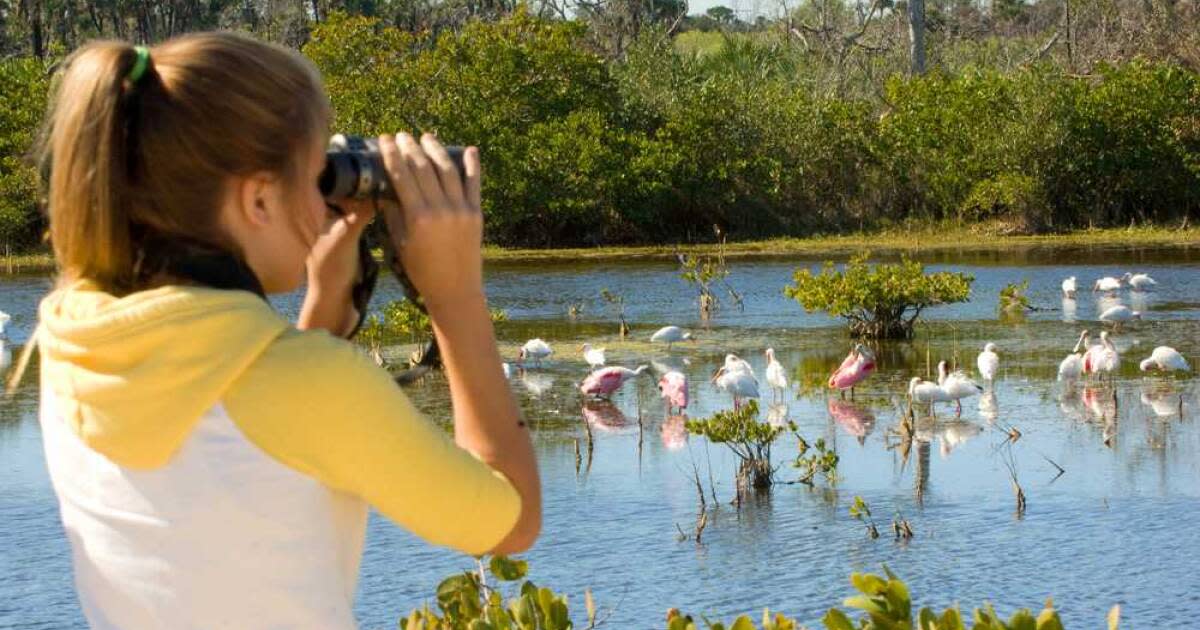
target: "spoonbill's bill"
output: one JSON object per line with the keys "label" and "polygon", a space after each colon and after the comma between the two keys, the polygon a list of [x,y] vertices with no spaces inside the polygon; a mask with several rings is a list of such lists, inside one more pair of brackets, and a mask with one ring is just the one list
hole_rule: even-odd
{"label": "spoonbill's bill", "polygon": [[1166,372],[1177,371],[1190,372],[1190,367],[1186,360],[1178,351],[1173,348],[1165,346],[1159,346],[1153,350],[1151,356],[1140,363],[1140,369],[1143,371],[1161,371]]}
{"label": "spoonbill's bill", "polygon": [[619,366],[610,366],[593,371],[583,382],[580,387],[580,391],[585,395],[605,399],[609,398],[627,381],[645,371],[649,366],[642,365],[634,370]]}
{"label": "spoonbill's bill", "polygon": [[989,342],[985,346],[983,351],[977,356],[977,366],[981,376],[989,385],[989,387],[994,387],[994,381],[998,372],[999,362],[999,358],[996,352],[996,343]]}
{"label": "spoonbill's bill", "polygon": [[660,329],[651,335],[650,341],[656,343],[666,343],[669,351],[674,343],[684,341],[694,341],[694,338],[690,332],[685,331],[678,326],[670,325]]}
{"label": "spoonbill's bill", "polygon": [[773,392],[773,400],[775,394],[778,394],[779,398],[783,398],[783,392],[788,388],[788,381],[784,367],[775,357],[775,353],[773,348],[767,348],[765,352],[767,363],[765,374],[767,382],[772,388]]}
{"label": "spoonbill's bill", "polygon": [[584,343],[580,348],[584,358],[591,369],[595,369],[604,366],[606,362],[605,348],[594,348],[588,343]]}
{"label": "spoonbill's bill", "polygon": [[522,361],[532,361],[538,364],[544,359],[550,356],[553,352],[550,346],[545,341],[540,338],[535,338],[527,341],[520,350],[519,356]]}

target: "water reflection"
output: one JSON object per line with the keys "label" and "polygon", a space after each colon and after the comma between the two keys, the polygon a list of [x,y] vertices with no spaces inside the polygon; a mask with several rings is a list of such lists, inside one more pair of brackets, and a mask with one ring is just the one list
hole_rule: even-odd
{"label": "water reflection", "polygon": [[1149,407],[1156,417],[1161,418],[1182,417],[1183,401],[1183,395],[1170,383],[1148,381],[1142,385],[1140,399],[1143,404]]}
{"label": "water reflection", "polygon": [[876,420],[875,414],[867,407],[851,401],[832,398],[827,400],[827,412],[842,429],[847,434],[856,438],[860,445],[865,444],[866,437],[871,433],[875,426]]}
{"label": "water reflection", "polygon": [[941,423],[937,431],[937,435],[939,439],[939,454],[944,459],[948,457],[952,451],[969,440],[977,436],[982,432],[982,428],[972,423],[964,421],[952,421]]}
{"label": "water reflection", "polygon": [[630,424],[627,417],[613,402],[588,400],[582,407],[582,414],[585,421],[591,428],[606,432],[614,432],[622,430]]}
{"label": "water reflection", "polygon": [[773,403],[768,407],[766,419],[769,424],[774,427],[785,427],[789,421],[788,415],[789,411],[789,406],[785,403]]}
{"label": "water reflection", "polygon": [[660,433],[663,445],[669,450],[673,451],[682,449],[687,444],[686,415],[673,415],[664,419],[660,428]]}
{"label": "water reflection", "polygon": [[1062,298],[1062,321],[1068,323],[1073,323],[1077,321],[1077,303],[1074,298]]}
{"label": "water reflection", "polygon": [[520,374],[520,382],[533,398],[540,398],[553,388],[556,379],[552,374],[540,371],[525,370],[523,369]]}
{"label": "water reflection", "polygon": [[989,424],[993,424],[999,416],[999,406],[995,390],[988,390],[981,396],[978,407],[981,417]]}

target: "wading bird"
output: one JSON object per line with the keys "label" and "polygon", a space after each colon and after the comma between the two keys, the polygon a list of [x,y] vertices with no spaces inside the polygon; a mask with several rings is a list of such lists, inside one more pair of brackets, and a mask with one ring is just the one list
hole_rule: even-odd
{"label": "wading bird", "polygon": [[1093,286],[1093,292],[1115,293],[1122,287],[1122,283],[1120,279],[1109,276],[1096,280]]}
{"label": "wading bird", "polygon": [[1091,346],[1084,355],[1084,373],[1091,374],[1107,374],[1112,378],[1119,367],[1120,357],[1115,347],[1110,340],[1108,331],[1102,331],[1100,335],[1100,343]]}
{"label": "wading bird", "polygon": [[747,362],[731,354],[726,356],[725,364],[715,372],[711,380],[717,388],[731,395],[735,410],[740,409],[742,399],[749,398],[759,398],[759,391],[758,382]]}
{"label": "wading bird", "polygon": [[1142,371],[1160,371],[1164,372],[1179,371],[1187,372],[1190,371],[1190,367],[1186,360],[1178,351],[1173,348],[1165,346],[1159,346],[1154,349],[1150,357],[1142,361],[1139,366]]}
{"label": "wading bird", "polygon": [[956,403],[956,415],[961,415],[962,408],[961,399],[980,394],[984,389],[976,383],[960,370],[949,371],[947,362],[943,360],[938,363],[938,384],[945,392],[948,397]]}
{"label": "wading bird", "polygon": [[1083,368],[1083,364],[1084,350],[1088,347],[1089,331],[1083,330],[1071,354],[1062,360],[1059,366],[1058,373],[1058,380],[1072,386],[1080,377],[1084,373]]}
{"label": "wading bird", "polygon": [[681,413],[687,408],[689,401],[687,376],[681,372],[672,370],[667,372],[661,376],[658,382],[658,387],[661,397],[666,401],[668,416],[675,412]]}
{"label": "wading bird", "polygon": [[774,401],[776,393],[781,400],[783,397],[783,392],[788,388],[788,380],[783,366],[776,358],[773,348],[767,348],[765,352],[767,363],[765,374],[768,383],[772,388]]}
{"label": "wading bird", "polygon": [[990,342],[985,345],[983,352],[977,356],[977,366],[981,376],[988,384],[989,388],[994,388],[994,381],[998,371],[999,363],[999,358],[996,352],[996,344]]}
{"label": "wading bird", "polygon": [[580,348],[584,358],[591,369],[602,367],[606,364],[605,348],[594,348],[588,343],[584,343]]}
{"label": "wading bird", "polygon": [[1140,320],[1142,316],[1140,312],[1134,311],[1128,307],[1123,305],[1116,305],[1106,310],[1099,316],[1099,320],[1113,325],[1115,330],[1119,330],[1123,323],[1132,320]]}
{"label": "wading bird", "polygon": [[610,366],[593,371],[583,382],[580,387],[580,391],[585,395],[603,399],[608,399],[629,380],[645,371],[649,366],[642,365],[634,370],[618,366]]}
{"label": "wading bird", "polygon": [[5,336],[5,329],[7,325],[11,320],[11,316],[7,312],[0,311],[0,337]]}
{"label": "wading bird", "polygon": [[931,415],[935,415],[934,405],[938,402],[949,402],[951,399],[945,389],[934,382],[926,381],[918,377],[913,377],[910,381],[908,389],[908,397],[913,403],[928,404]]}
{"label": "wading bird", "polygon": [[692,334],[683,330],[680,327],[671,325],[661,328],[650,336],[650,341],[656,343],[666,343],[669,351],[674,343],[684,341],[694,341]]}
{"label": "wading bird", "polygon": [[851,351],[831,376],[828,382],[828,387],[832,389],[839,389],[843,398],[845,390],[849,389],[853,400],[855,386],[870,376],[876,369],[875,356],[871,350],[862,344],[856,344]]}
{"label": "wading bird", "polygon": [[526,342],[520,350],[519,356],[522,361],[531,361],[540,365],[540,361],[550,356],[553,352],[550,346],[543,340],[539,338],[534,338]]}
{"label": "wading bird", "polygon": [[1134,274],[1128,272],[1124,274],[1121,280],[1130,286],[1133,291],[1149,291],[1156,287],[1157,283],[1154,279],[1147,274],[1142,273]]}
{"label": "wading bird", "polygon": [[1077,289],[1077,284],[1075,275],[1063,280],[1061,286],[1064,298],[1069,299],[1074,299]]}

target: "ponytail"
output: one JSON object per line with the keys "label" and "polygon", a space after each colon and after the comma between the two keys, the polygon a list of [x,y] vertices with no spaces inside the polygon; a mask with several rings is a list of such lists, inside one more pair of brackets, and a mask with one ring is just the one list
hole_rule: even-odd
{"label": "ponytail", "polygon": [[241,261],[241,253],[220,227],[220,207],[229,178],[267,171],[291,180],[298,176],[297,157],[309,151],[317,137],[326,133],[331,112],[315,67],[296,52],[231,32],[189,34],[164,42],[147,51],[122,42],[104,41],[87,44],[68,58],[56,79],[42,142],[42,173],[46,173],[50,235],[62,282],[88,278],[110,293],[123,294],[144,288],[158,270],[171,268],[161,257],[186,242],[188,250],[225,253]]}
{"label": "ponytail", "polygon": [[69,58],[56,81],[42,155],[43,171],[48,173],[51,242],[62,273],[68,279],[87,277],[116,290],[129,287],[133,265],[129,216],[132,160],[136,152],[129,146],[133,131],[138,87],[153,80],[153,68],[147,68],[138,85],[128,79],[140,56],[133,46],[116,42],[99,42],[84,47]]}

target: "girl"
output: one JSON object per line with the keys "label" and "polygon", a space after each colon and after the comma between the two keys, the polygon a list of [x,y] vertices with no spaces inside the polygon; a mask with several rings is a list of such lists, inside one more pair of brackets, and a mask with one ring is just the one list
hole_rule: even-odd
{"label": "girl", "polygon": [[[454,439],[421,417],[389,377],[342,338],[358,322],[349,297],[357,272],[356,242],[374,211],[363,205],[326,225],[326,208],[317,187],[331,111],[314,68],[296,53],[230,33],[206,33],[177,38],[148,50],[110,41],[87,45],[67,59],[57,83],[44,140],[51,238],[59,269],[58,288],[40,304],[41,421],[48,465],[73,553],[76,586],[84,613],[93,628],[355,628],[352,607],[369,506],[430,542],[473,554],[518,552],[531,546],[540,529],[540,489],[532,447],[504,378],[482,288],[479,152],[467,150],[465,185],[441,145],[433,137],[381,136],[382,154],[400,202],[384,212],[410,279],[424,296],[441,348],[453,404]],[[307,276],[307,293],[296,328],[270,309],[264,295],[295,290]]]}

